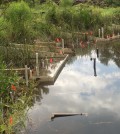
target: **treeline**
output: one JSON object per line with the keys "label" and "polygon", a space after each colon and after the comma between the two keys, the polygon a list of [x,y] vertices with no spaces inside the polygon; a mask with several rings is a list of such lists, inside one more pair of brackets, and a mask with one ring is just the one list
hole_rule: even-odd
{"label": "treeline", "polygon": [[[73,4],[86,3],[88,3],[93,5],[104,6],[120,6],[120,4],[119,0],[68,0],[73,2]],[[29,4],[34,6],[35,4],[39,4],[50,1],[52,0],[24,0],[24,2],[30,3]],[[6,4],[12,2],[16,2],[14,1],[19,2],[22,0],[1,0],[0,3],[1,4]],[[53,0],[51,1],[56,2],[58,4],[62,1],[64,0]]]}
{"label": "treeline", "polygon": [[110,6],[114,6],[115,7],[120,6],[120,4],[119,0],[87,0],[87,2],[93,5],[95,5],[103,7]]}

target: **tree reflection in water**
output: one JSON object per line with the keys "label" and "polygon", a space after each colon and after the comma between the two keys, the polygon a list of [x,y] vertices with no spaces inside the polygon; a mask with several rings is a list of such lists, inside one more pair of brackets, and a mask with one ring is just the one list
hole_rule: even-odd
{"label": "tree reflection in water", "polygon": [[[120,45],[119,41],[117,42],[111,42],[104,44],[106,43],[98,45],[97,44],[97,48],[99,49],[99,61],[103,64],[107,66],[110,61],[113,61],[120,69]],[[90,47],[81,48],[77,48],[76,51],[76,55],[78,55],[73,57],[68,61],[67,65],[68,64],[72,64],[77,58],[77,56],[82,56],[81,57],[85,56],[89,56],[89,57],[91,56],[91,52],[94,50],[96,50],[96,46],[92,45],[88,46]]]}
{"label": "tree reflection in water", "polygon": [[99,61],[105,65],[108,65],[109,61],[113,61],[120,69],[120,46],[119,42],[117,43],[113,43],[113,42],[109,44],[104,44],[104,47],[102,44],[102,50],[101,48],[100,55],[101,55],[99,60],[101,60]]}
{"label": "tree reflection in water", "polygon": [[[44,93],[45,94],[49,94],[49,88],[48,88],[45,86],[41,86],[39,85],[36,89],[35,87],[34,94],[34,100],[40,102],[41,100],[42,99],[44,98],[42,97]],[[33,104],[35,103],[34,101]]]}

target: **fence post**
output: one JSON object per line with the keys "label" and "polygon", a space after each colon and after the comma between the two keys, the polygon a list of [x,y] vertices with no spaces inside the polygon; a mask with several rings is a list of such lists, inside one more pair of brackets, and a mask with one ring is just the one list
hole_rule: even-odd
{"label": "fence post", "polygon": [[120,35],[118,31],[118,33],[118,38]]}
{"label": "fence post", "polygon": [[11,91],[10,94],[12,101],[13,103],[14,97],[13,99],[13,95]]}
{"label": "fence post", "polygon": [[32,79],[32,70],[30,70],[30,77],[28,78]]}
{"label": "fence post", "polygon": [[102,34],[102,38],[104,38],[104,28],[102,26],[101,30]]}
{"label": "fence post", "polygon": [[3,119],[3,105],[2,107],[3,103],[2,105],[3,101],[2,103],[2,97],[0,102],[1,104],[1,111],[2,115],[1,115]]}
{"label": "fence post", "polygon": [[98,47],[96,51],[97,53],[97,58],[99,58],[99,51]]}
{"label": "fence post", "polygon": [[64,53],[64,39],[62,39],[62,43],[63,55]]}
{"label": "fence post", "polygon": [[101,35],[100,34],[100,30],[101,32],[100,28],[98,31],[99,35],[99,39]]}
{"label": "fence post", "polygon": [[79,39],[77,37],[77,46],[79,46]]}
{"label": "fence post", "polygon": [[96,58],[94,58],[94,64],[93,62],[94,66],[93,64],[94,70],[94,76],[96,77],[97,76],[96,69]]}
{"label": "fence post", "polygon": [[39,66],[38,57],[38,53],[36,53],[36,73],[38,77],[39,75]]}
{"label": "fence post", "polygon": [[28,86],[28,68],[26,64],[25,66],[25,74],[26,86]]}

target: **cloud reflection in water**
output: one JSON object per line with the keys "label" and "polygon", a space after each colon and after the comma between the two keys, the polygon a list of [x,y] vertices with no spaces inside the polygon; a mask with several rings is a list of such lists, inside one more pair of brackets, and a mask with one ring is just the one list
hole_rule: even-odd
{"label": "cloud reflection in water", "polygon": [[[50,93],[47,95],[43,95],[42,105],[40,106],[36,104],[34,106],[30,111],[29,109],[29,115],[37,125],[37,129],[36,134],[57,134],[55,133],[62,134],[94,134],[92,133],[99,134],[119,134],[120,130],[120,103],[119,105],[120,99],[120,92],[119,88],[120,84],[119,85],[120,79],[120,70],[113,62],[109,62],[108,66],[101,64],[97,58],[97,72],[98,76],[96,77],[93,76],[93,62],[91,62],[89,57],[82,57],[82,58],[78,56],[74,62],[70,65],[66,65],[62,72],[53,86],[49,86]],[[88,113],[88,117],[78,117],[60,118],[51,123],[49,122],[50,116],[54,112],[75,112],[81,113],[83,112]],[[33,131],[29,132],[32,133]]]}

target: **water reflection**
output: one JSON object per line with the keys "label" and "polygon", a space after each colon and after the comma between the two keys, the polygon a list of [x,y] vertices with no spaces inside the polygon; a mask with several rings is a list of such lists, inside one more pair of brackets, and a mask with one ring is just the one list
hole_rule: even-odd
{"label": "water reflection", "polygon": [[[120,130],[120,103],[119,105],[120,97],[119,83],[120,79],[120,69],[118,63],[120,57],[115,54],[116,58],[114,58],[109,54],[107,56],[106,51],[102,52],[105,48],[101,44],[100,53],[100,58],[96,59],[96,65],[97,77],[94,77],[93,63],[90,59],[92,49],[87,53],[84,54],[84,50],[82,50],[82,56],[78,49],[78,55],[72,58],[65,67],[55,83],[54,86],[46,86],[49,90],[49,95],[42,94],[43,98],[45,98],[41,100],[41,105],[37,104],[37,100],[33,107],[29,110],[28,115],[34,125],[32,126],[28,123],[27,129],[27,133],[32,134],[81,134],[94,134],[92,133],[101,134],[101,133],[108,134],[119,134]],[[64,117],[55,119],[52,123],[50,120],[51,114],[55,112],[56,113],[62,112],[60,113],[88,113],[88,117],[84,116]],[[105,61],[101,60],[105,56]],[[116,64],[114,59],[118,59]],[[113,51],[109,49],[109,53]],[[89,49],[85,49],[86,52]],[[119,51],[120,49],[116,49]]]}
{"label": "water reflection", "polygon": [[120,66],[120,44],[119,43],[117,44],[107,44],[103,46],[102,45],[99,47],[100,51],[100,59],[101,63],[105,64],[103,65],[108,65],[110,61],[113,61],[119,68]]}

